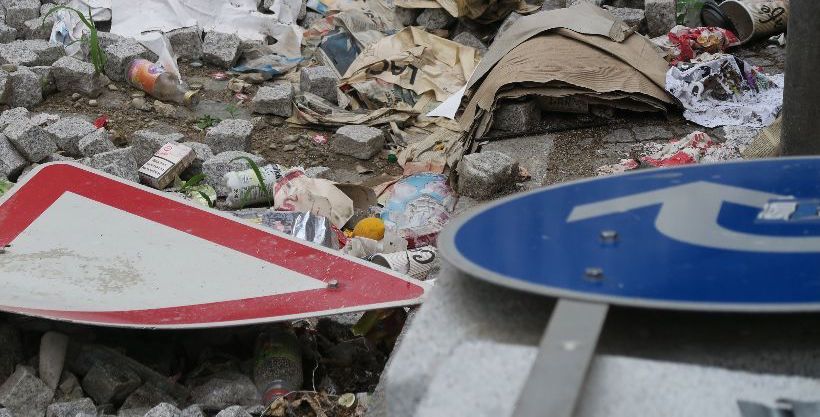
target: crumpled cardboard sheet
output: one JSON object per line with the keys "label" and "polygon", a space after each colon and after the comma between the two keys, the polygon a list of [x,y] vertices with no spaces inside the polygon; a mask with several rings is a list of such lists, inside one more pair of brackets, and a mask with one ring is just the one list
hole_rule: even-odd
{"label": "crumpled cardboard sheet", "polygon": [[502,20],[513,11],[515,11],[523,14],[530,13],[538,9],[538,6],[530,5],[523,1],[519,0],[396,0],[395,5],[399,7],[408,8],[443,8],[451,15],[455,17],[464,17],[479,23],[490,23]]}
{"label": "crumpled cardboard sheet", "polygon": [[392,122],[399,123],[405,123],[420,113],[405,105],[394,108],[383,108],[371,111],[351,111],[342,109],[311,93],[306,92],[294,98],[294,114],[287,121],[290,125],[303,126],[330,127],[338,127],[350,124],[358,124],[370,126],[384,125]]}
{"label": "crumpled cardboard sheet", "polygon": [[409,27],[391,36],[386,37],[363,50],[349,68],[340,81],[340,85],[355,88],[357,84],[377,79],[411,90],[420,96],[429,95],[437,101],[442,102],[462,87],[479,62],[478,52],[473,48],[430,34],[416,27]]}

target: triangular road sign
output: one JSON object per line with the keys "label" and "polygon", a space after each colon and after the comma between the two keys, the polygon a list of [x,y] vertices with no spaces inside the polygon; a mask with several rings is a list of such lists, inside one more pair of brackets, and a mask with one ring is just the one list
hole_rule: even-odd
{"label": "triangular road sign", "polygon": [[0,199],[0,263],[0,310],[60,320],[123,327],[156,328],[197,328],[278,321],[419,303],[430,285],[329,249],[240,221],[230,215],[199,206],[178,198],[70,162],[41,165]]}

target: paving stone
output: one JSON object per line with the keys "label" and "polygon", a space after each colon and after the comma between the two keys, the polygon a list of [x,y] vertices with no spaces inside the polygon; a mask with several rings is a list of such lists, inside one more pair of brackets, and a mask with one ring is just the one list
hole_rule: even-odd
{"label": "paving stone", "polygon": [[195,158],[189,167],[181,174],[182,178],[189,178],[202,172],[202,166],[204,162],[214,156],[212,149],[206,144],[198,142],[183,142],[183,144],[193,149],[195,154]]}
{"label": "paving stone", "polygon": [[294,92],[291,82],[283,82],[268,86],[263,86],[259,88],[251,103],[253,113],[266,114],[271,114],[283,117],[290,117],[292,114],[292,104]]}
{"label": "paving stone", "polygon": [[184,139],[184,135],[177,133],[161,133],[150,130],[141,130],[133,133],[131,143],[133,150],[133,155],[138,166],[142,166],[152,157],[154,153],[167,143],[172,142],[180,142]]}
{"label": "paving stone", "polygon": [[372,158],[381,151],[385,143],[385,137],[383,132],[379,129],[361,125],[348,125],[339,128],[332,137],[330,141],[330,149],[336,153],[353,157],[364,160]]}
{"label": "paving stone", "polygon": [[42,161],[43,163],[54,162],[71,162],[75,161],[75,159],[71,157],[62,154],[58,152],[59,153],[54,153],[50,155]]}
{"label": "paving stone", "polygon": [[518,174],[518,162],[506,154],[496,151],[484,151],[484,152],[469,154],[464,156],[458,166],[458,191],[462,195],[478,199],[485,199],[496,197],[504,191],[513,187]]}
{"label": "paving stone", "polygon": [[10,410],[14,417],[43,417],[48,406],[53,396],[53,391],[34,375],[33,369],[22,366],[18,366],[15,372],[0,387],[0,404]]}
{"label": "paving stone", "polygon": [[548,11],[557,9],[567,7],[567,0],[544,0],[541,6],[540,11]]}
{"label": "paving stone", "polygon": [[22,120],[28,120],[30,116],[30,112],[26,108],[18,107],[3,111],[0,115],[0,129],[4,129],[10,124]]}
{"label": "paving stone", "polygon": [[104,74],[95,74],[94,66],[90,63],[82,61],[72,57],[64,57],[53,63],[53,70],[58,90],[62,92],[79,93],[89,97],[98,97],[102,92],[103,88],[111,82]]}
{"label": "paving stone", "polygon": [[526,133],[537,129],[541,121],[541,110],[535,100],[527,100],[525,101],[506,102],[500,104],[493,116],[493,128],[506,133]]}
{"label": "paving stone", "polygon": [[[516,184],[524,189],[533,189],[542,187],[548,180],[550,166],[543,161],[548,161],[554,146],[556,135],[547,133],[531,136],[522,136],[501,140],[493,140],[482,146],[482,153],[488,151],[499,151],[517,160],[520,167],[524,168],[531,177],[527,180]],[[459,201],[468,200],[467,196],[460,196]]]}
{"label": "paving stone", "polygon": [[570,7],[574,6],[579,3],[583,2],[591,4],[600,7],[602,6],[605,0],[566,0],[566,7]]}
{"label": "paving stone", "polygon": [[134,41],[132,39],[123,37],[123,36],[108,32],[98,32],[98,39],[100,46],[103,50],[108,47],[117,43],[130,41]]}
{"label": "paving stone", "polygon": [[11,411],[5,408],[0,408],[0,417],[13,417],[13,415],[11,413]]}
{"label": "paving stone", "polygon": [[57,61],[62,57],[65,57],[65,49],[60,45],[52,45],[46,40],[36,39],[38,40],[18,40],[0,45],[0,64],[11,64],[27,66],[40,66],[51,65]]}
{"label": "paving stone", "polygon": [[645,18],[645,12],[643,9],[629,8],[619,8],[608,6],[604,6],[609,12],[629,26],[633,28],[636,28],[641,26]]}
{"label": "paving stone", "polygon": [[54,15],[50,15],[43,23],[43,19],[39,17],[25,21],[23,25],[22,34],[23,32],[23,38],[28,40],[39,39],[45,40],[49,39],[55,19]]}
{"label": "paving stone", "polygon": [[51,136],[39,126],[26,119],[11,124],[4,129],[3,133],[14,146],[22,156],[26,158],[29,162],[39,162],[58,150],[58,148]]}
{"label": "paving stone", "polygon": [[607,134],[603,139],[605,142],[614,143],[627,143],[636,141],[635,136],[632,130],[626,129],[617,129]]}
{"label": "paving stone", "polygon": [[301,69],[300,80],[300,89],[304,92],[309,92],[325,99],[333,103],[338,103],[337,84],[338,80],[334,72],[329,68],[325,66],[314,66]]}
{"label": "paving stone", "polygon": [[431,30],[444,29],[448,27],[457,20],[452,15],[443,8],[436,8],[434,9],[424,9],[419,15],[416,20],[417,24]]}
{"label": "paving stone", "polygon": [[104,69],[105,74],[110,80],[122,82],[126,80],[128,68],[131,62],[135,59],[139,58],[148,59],[150,56],[150,51],[140,44],[132,41],[126,41],[113,44],[105,48],[104,51],[106,58]]}
{"label": "paving stone", "polygon": [[245,157],[249,158],[260,167],[264,165],[265,161],[262,157],[250,153],[237,151],[229,151],[217,154],[203,163],[202,167],[202,171],[205,176],[205,182],[215,188],[218,196],[222,197],[227,196],[229,190],[223,182],[223,176],[227,173],[233,171],[238,171],[250,169],[250,165],[244,160],[231,161],[239,157]]}
{"label": "paving stone", "polygon": [[655,37],[667,34],[676,24],[676,0],[645,0],[644,7],[647,26],[647,35],[650,37]]}
{"label": "paving stone", "polygon": [[55,331],[48,331],[41,336],[38,360],[38,366],[39,376],[50,389],[55,390],[59,384],[65,362],[65,358],[69,340],[68,336]]}
{"label": "paving stone", "polygon": [[7,102],[11,107],[22,107],[31,108],[41,103],[43,99],[42,85],[40,76],[34,72],[25,67],[19,67],[17,71],[9,74],[8,84],[10,92]]}
{"label": "paving stone", "polygon": [[411,8],[406,8],[395,6],[395,12],[396,22],[404,26],[413,26],[415,23],[418,16],[421,12],[421,9]]}
{"label": "paving stone", "polygon": [[252,380],[246,376],[242,374],[234,372],[223,372],[210,377],[207,381],[193,389],[191,393],[191,402],[199,405],[206,410],[219,410],[234,405],[247,406],[261,404],[261,399],[257,389]]}
{"label": "paving stone", "polygon": [[142,385],[142,382],[137,374],[129,368],[122,367],[106,362],[98,362],[93,366],[84,377],[82,381],[82,386],[85,392],[99,404],[111,403],[116,404],[121,403],[129,394]]}
{"label": "paving stone", "polygon": [[204,142],[211,147],[214,153],[220,153],[228,151],[243,151],[247,152],[251,150],[251,135],[253,128],[253,124],[247,120],[237,119],[228,119],[221,122],[207,131]]}
{"label": "paving stone", "polygon": [[93,124],[82,118],[78,117],[65,117],[46,127],[45,131],[50,134],[59,149],[65,152],[69,155],[79,156],[83,154],[79,148],[79,142],[86,136],[97,130]]}
{"label": "paving stone", "polygon": [[[14,372],[16,364],[23,362],[23,349],[20,332],[17,328],[6,324],[0,324],[0,381],[5,381]],[[22,171],[25,166],[21,166],[18,171]],[[0,147],[2,147],[2,140],[0,140]],[[3,176],[1,172],[0,176]]]}
{"label": "paving stone", "polygon": [[128,166],[116,163],[102,166],[99,170],[120,178],[137,183],[141,182],[140,181],[138,173],[138,168],[135,170],[133,170]]}
{"label": "paving stone", "polygon": [[474,48],[482,54],[486,53],[488,48],[482,41],[473,34],[467,31],[463,31],[451,39],[460,44]]}
{"label": "paving stone", "polygon": [[[11,178],[20,174],[24,168],[28,165],[28,161],[16,150],[11,142],[2,134],[0,134],[0,177]],[[4,367],[3,362],[2,346],[0,346],[0,380],[2,380],[10,374],[13,369],[13,365]],[[2,328],[0,328],[0,341],[2,341]],[[2,370],[7,367],[6,372]]]}
{"label": "paving stone", "polygon": [[103,128],[100,128],[82,138],[78,143],[78,147],[82,155],[88,157],[101,153],[110,151],[116,149],[110,138],[110,134]]}
{"label": "paving stone", "polygon": [[[264,405],[260,404],[256,405],[244,407],[245,411],[253,416],[262,416],[267,410],[269,408]],[[355,320],[350,326],[354,325],[356,322]]]}
{"label": "paving stone", "polygon": [[171,31],[166,34],[170,42],[174,52],[180,59],[184,60],[193,61],[201,59],[203,55],[202,29],[197,26],[177,29]]}
{"label": "paving stone", "polygon": [[252,417],[242,406],[232,406],[227,408],[226,408],[221,411],[217,413],[216,417]]}
{"label": "paving stone", "polygon": [[647,126],[638,126],[631,128],[635,134],[636,141],[652,141],[667,142],[675,136],[674,132],[666,127],[658,125],[651,125]]}
{"label": "paving stone", "polygon": [[95,169],[101,170],[115,176],[136,182],[139,182],[138,171],[139,167],[136,162],[133,156],[133,150],[131,146],[124,148],[120,148],[110,151],[101,153],[88,158],[83,158],[80,162]]}
{"label": "paving stone", "polygon": [[35,66],[33,67],[29,67],[29,71],[30,70],[39,76],[40,80],[40,84],[42,89],[42,94],[43,98],[44,98],[59,91],[57,89],[56,81],[53,76],[52,67],[50,66]]}
{"label": "paving stone", "polygon": [[174,398],[158,387],[150,383],[146,383],[134,391],[126,398],[121,406],[121,410],[130,410],[136,413],[146,413],[155,405],[161,403],[168,403],[176,406]]}
{"label": "paving stone", "polygon": [[180,417],[207,417],[207,416],[199,405],[195,404],[182,410]]}
{"label": "paving stone", "polygon": [[59,384],[55,393],[55,402],[69,402],[85,398],[85,394],[82,390],[79,379],[71,372],[64,369]]}
{"label": "paving stone", "polygon": [[13,41],[17,38],[17,29],[14,28],[5,24],[5,22],[0,22],[0,43],[4,44],[9,43]]}
{"label": "paving stone", "polygon": [[76,401],[54,403],[48,406],[46,413],[46,417],[81,417],[84,413],[92,416],[96,416],[97,412],[96,406],[90,398],[84,398]]}
{"label": "paving stone", "polygon": [[160,403],[154,407],[149,410],[143,417],[180,417],[181,412],[175,405],[168,403]]}
{"label": "paving stone", "polygon": [[205,36],[202,46],[203,56],[204,61],[220,68],[227,69],[235,65],[239,55],[238,52],[240,44],[240,38],[236,35],[217,32],[208,32]]}
{"label": "paving stone", "polygon": [[19,31],[23,31],[25,27],[24,23],[29,20],[40,16],[40,10],[41,2],[38,0],[3,0],[2,3],[5,9],[5,23],[15,28]]}

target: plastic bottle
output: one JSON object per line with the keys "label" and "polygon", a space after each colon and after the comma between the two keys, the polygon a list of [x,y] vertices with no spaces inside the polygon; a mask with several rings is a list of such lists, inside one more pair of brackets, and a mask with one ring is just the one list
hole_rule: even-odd
{"label": "plastic bottle", "polygon": [[162,67],[150,61],[143,59],[135,59],[130,65],[127,73],[128,79],[131,85],[144,91],[148,94],[162,101],[170,101],[192,107],[197,105],[199,101],[199,96],[197,91],[188,90],[187,86],[183,83],[174,75],[165,71]]}
{"label": "plastic bottle", "polygon": [[272,198],[273,194],[273,187],[278,180],[281,179],[285,170],[281,165],[270,164],[259,168],[265,187],[269,192],[269,194],[261,187],[254,171],[250,169],[243,171],[233,171],[226,173],[223,177],[223,181],[229,189],[226,201],[227,205],[232,208],[239,208],[248,205],[266,202],[269,196]]}
{"label": "plastic bottle", "polygon": [[303,382],[303,373],[300,341],[290,326],[274,325],[262,332],[258,337],[255,350],[254,381],[265,403],[271,403],[275,398],[300,389]]}

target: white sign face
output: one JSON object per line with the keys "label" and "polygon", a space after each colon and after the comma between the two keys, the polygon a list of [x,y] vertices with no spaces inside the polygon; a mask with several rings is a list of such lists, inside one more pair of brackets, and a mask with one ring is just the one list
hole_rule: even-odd
{"label": "white sign face", "polygon": [[239,221],[220,213],[166,197],[158,192],[70,164],[48,164],[36,171],[0,201],[0,243],[9,245],[0,256],[0,306],[2,310],[66,320],[127,327],[205,327],[282,320],[419,302],[427,286],[376,266]]}

